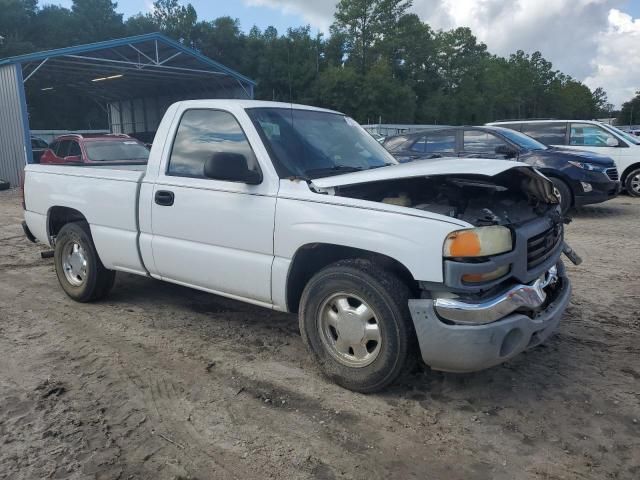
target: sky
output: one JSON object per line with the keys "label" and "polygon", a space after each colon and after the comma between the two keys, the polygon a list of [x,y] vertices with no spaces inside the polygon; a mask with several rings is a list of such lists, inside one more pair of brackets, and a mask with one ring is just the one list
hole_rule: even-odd
{"label": "sky", "polygon": [[[492,53],[507,56],[519,49],[529,53],[539,50],[558,69],[586,83],[590,88],[604,87],[611,102],[617,107],[634,96],[640,88],[640,0],[414,0],[412,10],[435,29],[448,29],[467,25],[481,41],[485,42]],[[327,32],[332,20],[336,0],[234,0],[223,2],[208,0],[190,0],[202,21],[226,15],[239,19],[243,30],[248,31],[254,24],[263,29],[272,24],[283,34],[288,27],[310,24],[315,31]],[[153,0],[120,0],[118,10],[127,16],[151,10]],[[70,6],[72,0],[62,0],[61,5]]]}

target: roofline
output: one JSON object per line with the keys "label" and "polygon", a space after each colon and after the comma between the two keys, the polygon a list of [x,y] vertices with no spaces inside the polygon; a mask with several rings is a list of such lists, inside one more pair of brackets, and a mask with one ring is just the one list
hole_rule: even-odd
{"label": "roofline", "polygon": [[523,119],[519,120],[501,120],[490,122],[484,125],[493,125],[497,126],[500,124],[523,123],[542,123],[565,122],[577,123],[580,122],[589,122],[604,123],[600,121],[595,119],[581,120],[577,119]]}
{"label": "roofline", "polygon": [[151,40],[156,40],[162,42],[198,59],[203,62],[222,71],[227,74],[237,79],[256,86],[256,82],[241,74],[172,39],[158,32],[151,33],[134,36],[120,38],[87,44],[37,52],[0,59],[0,66],[10,64],[22,63],[75,54],[116,47],[123,46],[133,43],[138,43]]}

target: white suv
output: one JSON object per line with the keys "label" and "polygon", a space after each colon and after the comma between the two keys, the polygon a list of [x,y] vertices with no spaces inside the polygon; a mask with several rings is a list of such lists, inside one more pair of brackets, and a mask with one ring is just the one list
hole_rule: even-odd
{"label": "white suv", "polygon": [[592,151],[611,157],[616,164],[622,185],[630,195],[640,197],[640,139],[617,128],[597,121],[581,120],[524,120],[516,121],[493,122],[488,125],[497,125],[519,131],[547,145],[569,149]]}

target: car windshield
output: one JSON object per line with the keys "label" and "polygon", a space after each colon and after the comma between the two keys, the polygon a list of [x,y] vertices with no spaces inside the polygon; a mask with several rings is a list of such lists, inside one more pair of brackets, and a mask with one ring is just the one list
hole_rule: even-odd
{"label": "car windshield", "polygon": [[398,163],[395,159],[369,134],[353,120],[341,114],[311,110],[278,108],[254,108],[246,110],[272,155],[275,166],[281,178],[293,177],[316,178],[381,167]]}
{"label": "car windshield", "polygon": [[611,125],[602,124],[602,126],[606,129],[608,129],[613,132],[622,137],[629,142],[635,145],[640,145],[640,139],[636,138],[632,135],[625,132]]}
{"label": "car windshield", "polygon": [[144,145],[133,140],[100,140],[96,141],[85,142],[85,147],[88,159],[92,161],[119,161],[123,162],[130,161],[134,161],[138,162],[147,161],[149,156],[149,151]]}
{"label": "car windshield", "polygon": [[500,128],[495,130],[498,131],[506,138],[520,147],[529,150],[545,150],[549,148],[542,143],[520,132],[506,128]]}

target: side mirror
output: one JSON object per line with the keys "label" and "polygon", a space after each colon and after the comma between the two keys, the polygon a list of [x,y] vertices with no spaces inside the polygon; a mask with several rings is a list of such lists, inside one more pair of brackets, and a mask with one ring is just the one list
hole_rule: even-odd
{"label": "side mirror", "polygon": [[620,142],[616,139],[612,137],[608,136],[606,141],[606,145],[609,147],[618,147],[620,144]]}
{"label": "side mirror", "polygon": [[207,160],[204,166],[204,176],[211,179],[236,182],[240,182],[252,185],[256,185],[262,183],[262,175],[258,172],[249,169],[247,159],[243,154],[228,152],[216,152],[211,158]]}
{"label": "side mirror", "polygon": [[506,157],[507,158],[512,158],[516,156],[517,156],[517,151],[509,145],[504,144],[502,145],[498,145],[495,149],[495,153],[498,155],[502,155]]}

